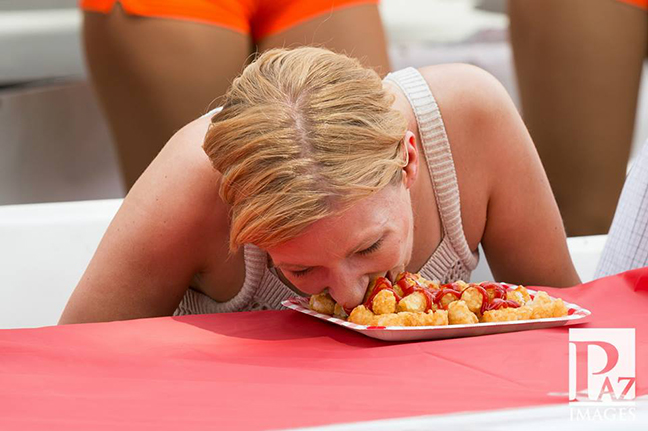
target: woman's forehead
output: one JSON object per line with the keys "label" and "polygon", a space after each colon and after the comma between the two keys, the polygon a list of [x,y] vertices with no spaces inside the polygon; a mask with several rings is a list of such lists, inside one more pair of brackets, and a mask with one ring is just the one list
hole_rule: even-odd
{"label": "woman's forehead", "polygon": [[293,255],[298,256],[313,249],[328,250],[338,250],[342,255],[351,248],[358,246],[383,232],[389,226],[390,218],[388,212],[376,209],[369,212],[350,215],[345,218],[323,219],[315,223],[299,236],[269,249],[273,256],[288,256]]}
{"label": "woman's forehead", "polygon": [[269,249],[272,258],[278,266],[284,263],[308,266],[306,262],[307,258],[316,254],[325,254],[331,257],[342,257],[355,248],[372,245],[366,243],[378,240],[386,231],[393,230],[396,219],[402,210],[398,207],[398,203],[387,200],[385,196],[381,196],[377,194],[358,202],[341,214],[327,217],[314,223],[303,233],[297,237]]}
{"label": "woman's forehead", "polygon": [[[302,236],[307,241],[319,238],[336,238],[339,242],[347,238],[354,239],[380,229],[400,214],[399,204],[393,190],[382,190],[353,204],[347,209],[339,214],[335,214],[317,221],[307,229]],[[391,187],[387,189],[396,189]]]}

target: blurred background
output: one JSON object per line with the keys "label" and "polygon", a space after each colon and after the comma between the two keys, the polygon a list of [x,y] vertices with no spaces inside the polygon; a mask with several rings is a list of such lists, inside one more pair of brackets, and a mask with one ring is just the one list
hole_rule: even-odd
{"label": "blurred background", "polygon": [[[75,0],[0,0],[0,145],[0,205],[85,200],[124,197],[125,189],[121,182],[115,153],[107,126],[92,90],[87,81],[80,36],[82,16]],[[508,33],[509,19],[506,15],[506,0],[383,0],[380,7],[388,39],[390,59],[394,70],[409,66],[416,67],[439,63],[458,62],[472,63],[489,71],[501,81],[519,107],[519,101]],[[633,154],[648,134],[648,107],[648,87],[643,78],[634,137]]]}

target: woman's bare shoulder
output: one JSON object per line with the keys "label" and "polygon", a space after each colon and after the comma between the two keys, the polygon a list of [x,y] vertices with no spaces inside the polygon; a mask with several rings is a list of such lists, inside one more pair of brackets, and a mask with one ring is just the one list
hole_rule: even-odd
{"label": "woman's bare shoulder", "polygon": [[182,181],[177,185],[184,186],[189,182],[193,185],[201,186],[218,180],[219,173],[213,170],[208,158],[202,148],[203,141],[211,120],[206,117],[202,117],[189,123],[175,133],[138,180],[136,187],[157,187],[165,178],[171,179],[175,182]]}
{"label": "woman's bare shoulder", "polygon": [[535,149],[520,115],[508,92],[496,78],[486,71],[476,66],[465,64],[449,64],[422,68],[421,71],[437,101],[452,145],[453,155],[466,158],[462,161],[469,169],[495,174],[496,180],[501,168],[520,162],[521,153],[525,153],[524,157],[528,157]]}
{"label": "woman's bare shoulder", "polygon": [[519,145],[533,149],[533,143],[525,136],[526,130],[518,111],[506,89],[496,78],[483,69],[467,64],[449,64],[422,68],[421,71],[437,101],[451,145],[453,154],[460,168],[471,171],[473,177],[481,173],[492,177],[478,179],[479,183],[486,184],[502,166],[518,161]]}
{"label": "woman's bare shoulder", "polygon": [[171,205],[182,204],[176,209],[197,215],[206,215],[200,209],[220,210],[226,212],[227,208],[220,198],[218,192],[219,184],[221,175],[212,166],[207,156],[201,148],[210,122],[210,118],[204,117],[193,121],[182,128],[172,137],[137,182],[129,194],[139,199],[151,199],[162,200]]}
{"label": "woman's bare shoulder", "polygon": [[505,88],[495,77],[485,70],[470,64],[453,63],[423,67],[420,71],[430,87],[441,108],[443,116],[460,116],[464,119],[468,119],[476,121],[490,118],[494,110],[500,111],[504,108],[509,108],[508,104],[511,100]]}
{"label": "woman's bare shoulder", "polygon": [[210,121],[207,116],[193,121],[178,131],[170,140],[136,183],[126,199],[131,199],[138,206],[142,205],[150,209],[155,208],[158,215],[168,217],[164,222],[174,226],[177,231],[195,239],[200,237],[205,243],[205,247],[209,247],[208,243],[227,241],[229,226],[228,207],[219,196],[220,173],[213,168],[202,146]]}
{"label": "woman's bare shoulder", "polygon": [[475,66],[464,64],[448,64],[424,67],[419,70],[427,83],[439,107],[450,145],[455,166],[461,200],[462,220],[466,237],[471,248],[476,249],[482,237],[486,221],[486,214],[491,191],[490,184],[493,179],[494,165],[491,158],[504,156],[494,151],[494,142],[485,131],[493,129],[499,121],[511,115],[507,92],[496,79],[487,72]]}

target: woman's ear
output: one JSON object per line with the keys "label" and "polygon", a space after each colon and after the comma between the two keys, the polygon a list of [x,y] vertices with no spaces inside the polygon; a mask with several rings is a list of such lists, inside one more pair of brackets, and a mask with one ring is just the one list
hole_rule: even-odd
{"label": "woman's ear", "polygon": [[418,174],[418,152],[416,138],[412,131],[408,130],[403,140],[403,151],[406,152],[405,156],[405,160],[407,160],[407,164],[403,168],[403,183],[408,190],[414,183]]}

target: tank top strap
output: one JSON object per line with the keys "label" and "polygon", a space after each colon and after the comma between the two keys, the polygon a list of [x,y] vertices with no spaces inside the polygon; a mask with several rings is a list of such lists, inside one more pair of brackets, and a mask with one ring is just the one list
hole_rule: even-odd
{"label": "tank top strap", "polygon": [[424,153],[431,179],[441,219],[442,227],[444,234],[444,240],[448,239],[458,256],[467,268],[475,268],[479,256],[471,251],[466,240],[462,224],[459,190],[454,163],[450,146],[440,110],[432,93],[426,81],[417,69],[409,67],[389,74],[385,78],[398,86],[403,92],[411,104],[417,123]]}

